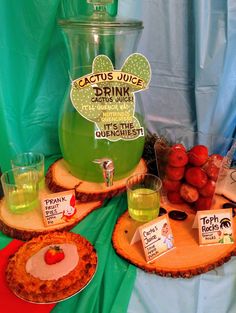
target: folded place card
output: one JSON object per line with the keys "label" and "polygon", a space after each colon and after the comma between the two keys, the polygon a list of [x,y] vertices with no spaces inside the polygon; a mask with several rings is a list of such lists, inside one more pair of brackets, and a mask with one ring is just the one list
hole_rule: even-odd
{"label": "folded place card", "polygon": [[57,224],[65,223],[70,221],[76,217],[77,210],[75,206],[75,194],[74,190],[70,190],[63,192],[50,194],[50,195],[41,199],[41,207],[45,226],[51,226]]}
{"label": "folded place card", "polygon": [[157,218],[150,222],[144,224],[136,229],[135,233],[131,241],[131,245],[140,240],[142,241],[142,245],[144,250],[146,260],[148,263],[152,261],[158,257],[165,252],[166,252],[174,247],[174,240],[172,232],[169,221],[168,215],[166,214]]}
{"label": "folded place card", "polygon": [[224,244],[230,244],[234,243],[233,232],[232,209],[221,209],[219,210],[214,210],[198,211],[194,221],[193,228],[198,228],[199,236],[199,245]]}

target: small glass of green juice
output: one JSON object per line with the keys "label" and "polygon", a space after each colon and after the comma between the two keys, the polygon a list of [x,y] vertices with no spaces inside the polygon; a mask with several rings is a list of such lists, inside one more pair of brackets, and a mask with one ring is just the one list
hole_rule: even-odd
{"label": "small glass of green juice", "polygon": [[3,173],[1,177],[1,181],[4,193],[6,206],[12,213],[19,214],[27,212],[36,209],[39,205],[39,176],[37,170],[27,167],[18,167]]}
{"label": "small glass of green juice", "polygon": [[128,211],[131,218],[137,221],[142,222],[147,222],[152,220],[158,217],[160,208],[160,191],[162,187],[162,183],[160,178],[154,175],[150,174],[136,174],[130,177],[129,177],[126,183],[128,203]]}

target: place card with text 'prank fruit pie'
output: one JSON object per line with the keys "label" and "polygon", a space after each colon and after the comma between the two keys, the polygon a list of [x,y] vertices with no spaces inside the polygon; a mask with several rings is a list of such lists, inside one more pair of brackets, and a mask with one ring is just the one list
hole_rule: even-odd
{"label": "place card with text 'prank fruit pie'", "polygon": [[157,258],[162,254],[168,251],[174,247],[174,240],[172,232],[169,221],[168,215],[164,215],[157,218],[150,222],[146,223],[141,226],[137,228],[131,241],[131,245],[135,243],[140,240],[142,241],[142,245],[144,250],[145,256],[147,263],[149,263]]}
{"label": "place card with text 'prank fruit pie'", "polygon": [[77,208],[76,210],[75,203],[76,203],[75,198],[75,194],[74,190],[71,190],[67,191],[58,193],[54,193],[42,198],[41,201],[41,206],[43,217],[45,227],[46,226],[50,226],[58,224],[65,223],[69,222],[76,218]]}
{"label": "place card with text 'prank fruit pie'", "polygon": [[224,244],[232,244],[234,241],[233,234],[233,230],[232,209],[220,209],[218,210],[214,210],[198,211],[194,221],[193,228],[198,228],[199,238],[199,245]]}

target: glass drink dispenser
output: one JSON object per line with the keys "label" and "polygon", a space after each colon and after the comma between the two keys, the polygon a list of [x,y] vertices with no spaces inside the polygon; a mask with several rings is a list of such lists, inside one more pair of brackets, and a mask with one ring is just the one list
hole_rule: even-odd
{"label": "glass drink dispenser", "polygon": [[[100,55],[108,57],[105,62],[110,59],[115,71],[121,69],[128,56],[136,50],[137,44],[143,28],[141,21],[133,20],[122,20],[110,16],[106,10],[106,4],[113,1],[106,0],[102,1],[96,1],[90,0],[94,5],[94,13],[90,16],[82,16],[75,19],[70,19],[60,20],[59,24],[62,30],[68,50],[70,67],[68,71],[69,75],[70,83],[59,118],[59,138],[62,154],[70,172],[75,176],[82,180],[97,182],[103,182],[104,179],[101,167],[111,167],[114,171],[114,180],[118,180],[127,176],[135,169],[141,158],[144,145],[144,132],[133,138],[115,139],[96,137],[95,134],[98,129],[98,119],[95,123],[91,117],[86,116],[78,111],[73,104],[73,95],[76,101],[85,101],[86,105],[90,105],[84,93],[73,94],[73,88],[75,80],[97,71],[93,67],[94,58]],[[98,89],[98,79],[95,83],[94,92],[92,107],[94,109],[104,107],[103,114],[105,117],[106,107],[112,104],[116,106],[116,112],[120,112],[120,106],[117,106],[117,97],[122,97],[126,96],[115,84],[108,90],[104,94],[104,88],[101,83]],[[109,71],[111,66],[107,68],[101,65],[97,72],[96,78],[101,78],[105,76],[109,79]],[[140,103],[136,101],[134,107],[137,110],[133,113],[141,128],[143,127],[143,116],[136,112],[139,108]],[[112,122],[112,113],[110,113],[110,119]],[[90,75],[90,83],[93,82]],[[126,90],[123,83],[123,91]],[[107,121],[109,121],[109,115],[107,115]],[[102,96],[99,92],[103,90]],[[128,100],[126,107],[130,104]],[[106,132],[109,128],[107,125]],[[113,113],[119,116],[118,113]],[[127,75],[128,78],[132,77]]]}

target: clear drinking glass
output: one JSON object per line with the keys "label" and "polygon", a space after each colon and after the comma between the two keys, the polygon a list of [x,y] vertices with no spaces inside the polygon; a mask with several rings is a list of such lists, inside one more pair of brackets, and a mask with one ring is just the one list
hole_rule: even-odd
{"label": "clear drinking glass", "polygon": [[6,205],[12,213],[22,213],[30,211],[38,207],[39,203],[38,182],[38,172],[34,169],[27,167],[17,167],[6,172],[1,175],[1,181],[5,197]]}
{"label": "clear drinking glass", "polygon": [[[44,169],[44,155],[41,153],[31,152],[27,152],[25,153],[17,154],[11,161],[12,168],[27,167],[34,169],[38,172],[39,188],[39,189],[43,189],[45,184]],[[22,173],[21,178],[19,175],[18,179],[20,179],[24,180],[24,176]]]}
{"label": "clear drinking glass", "polygon": [[150,174],[137,174],[128,178],[126,185],[127,189],[128,203],[128,210],[129,214],[134,220],[142,222],[147,222],[154,219],[159,215],[160,205],[160,192],[162,185],[160,178],[154,175]]}

